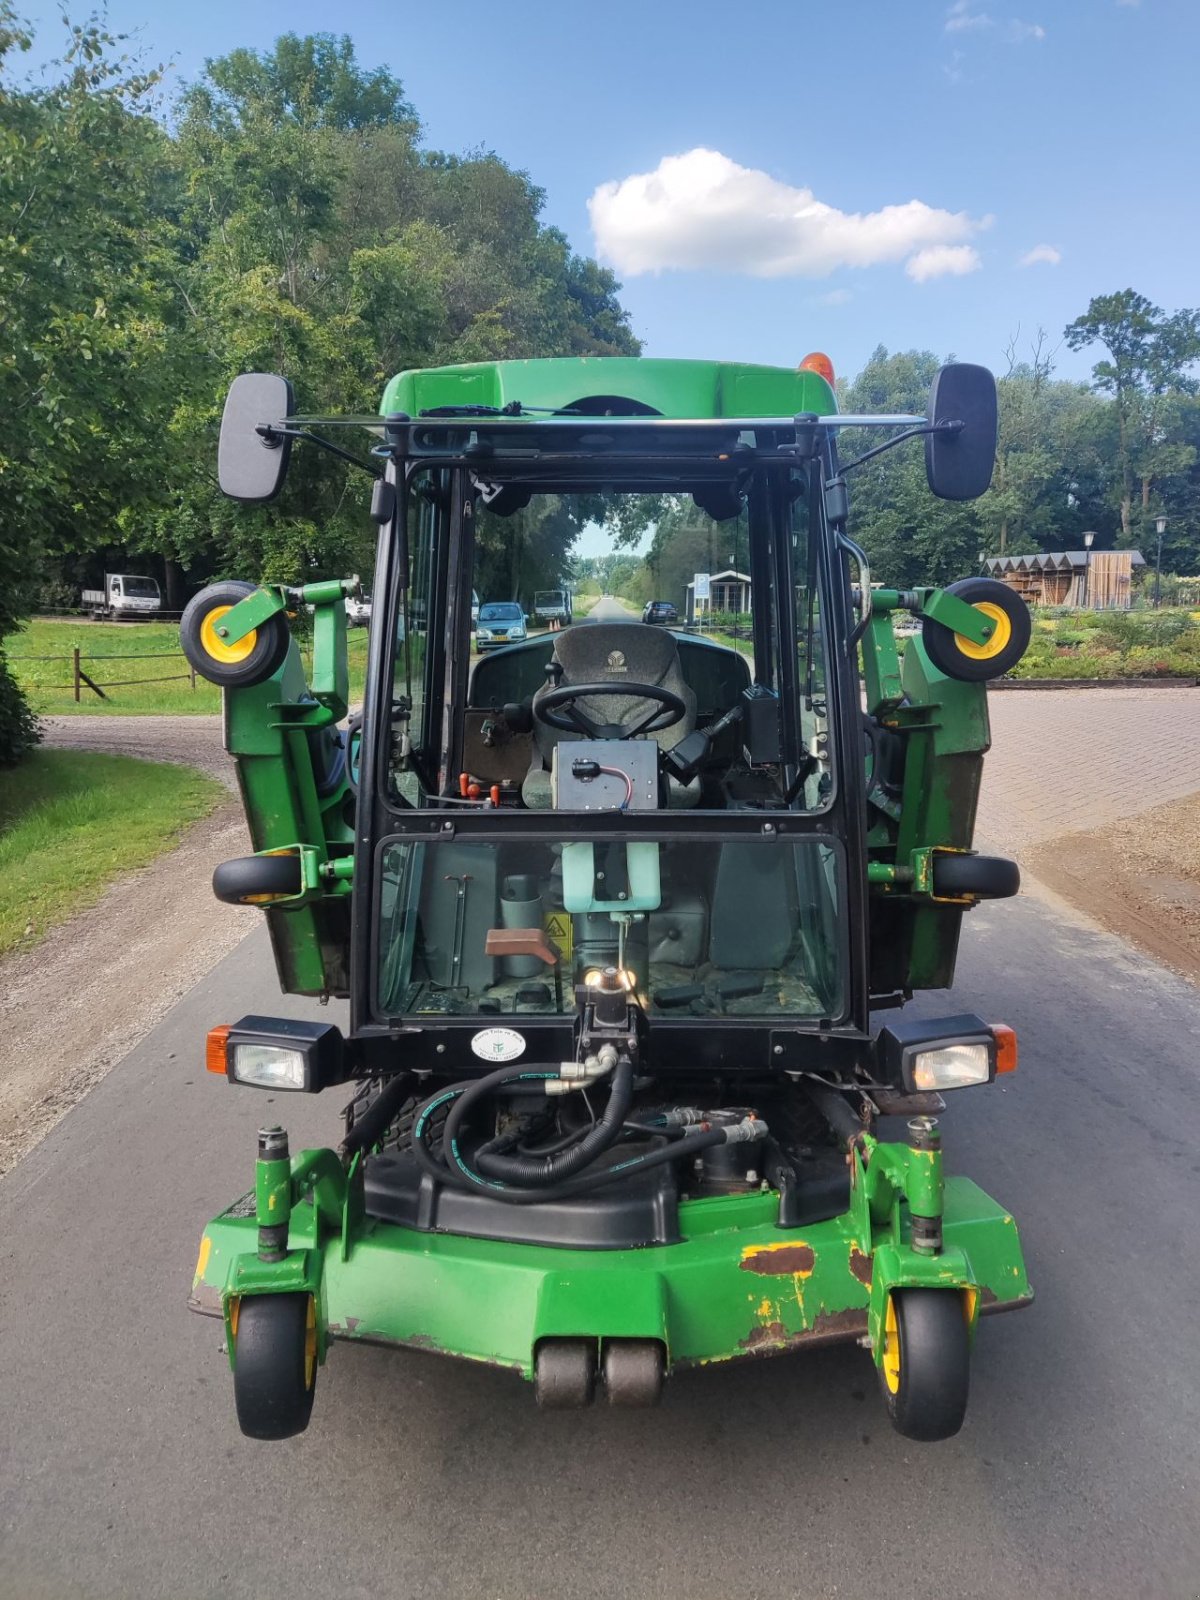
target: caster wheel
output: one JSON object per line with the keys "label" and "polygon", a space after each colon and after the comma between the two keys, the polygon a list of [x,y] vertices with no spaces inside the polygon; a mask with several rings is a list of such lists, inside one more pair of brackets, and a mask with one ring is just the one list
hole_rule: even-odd
{"label": "caster wheel", "polygon": [[535,1395],[538,1406],[545,1409],[579,1409],[591,1403],[595,1384],[595,1350],[591,1343],[585,1340],[547,1339],[538,1344],[535,1360]]}
{"label": "caster wheel", "polygon": [[664,1356],[662,1344],[653,1340],[613,1340],[606,1343],[602,1359],[603,1377],[609,1403],[614,1406],[633,1407],[653,1407],[660,1401],[664,1377]]}
{"label": "caster wheel", "polygon": [[244,638],[233,643],[226,643],[217,631],[222,617],[255,590],[254,585],[235,580],[209,586],[194,597],[185,610],[180,623],[180,647],[189,663],[200,676],[222,687],[237,688],[251,687],[270,678],[283,663],[289,647],[290,637],[284,616],[277,613]]}
{"label": "caster wheel", "polygon": [[1032,627],[1031,614],[1026,604],[1011,587],[994,579],[970,578],[951,584],[944,591],[971,605],[985,616],[994,628],[990,638],[982,644],[975,644],[929,616],[922,621],[922,642],[932,663],[943,673],[958,680],[980,682],[1000,677],[1018,663],[1029,644]]}
{"label": "caster wheel", "polygon": [[885,1343],[879,1378],[890,1420],[898,1432],[907,1438],[926,1442],[947,1439],[959,1431],[965,1416],[969,1386],[969,1341],[962,1296],[954,1290],[911,1289],[894,1291],[889,1298],[885,1324]]}
{"label": "caster wheel", "polygon": [[247,1296],[239,1303],[234,1339],[234,1392],[238,1419],[242,1432],[250,1438],[272,1440],[288,1438],[303,1432],[310,1419],[316,1383],[317,1347],[314,1300],[310,1295],[290,1293]]}
{"label": "caster wheel", "polygon": [[1016,862],[1007,859],[980,855],[952,853],[934,855],[932,869],[933,893],[939,897],[952,898],[969,896],[980,899],[1006,898],[1016,895],[1020,889],[1020,872]]}
{"label": "caster wheel", "polygon": [[213,890],[216,898],[226,903],[239,905],[268,903],[276,898],[298,895],[303,888],[300,857],[293,852],[276,855],[264,855],[233,859],[218,865],[213,874]]}

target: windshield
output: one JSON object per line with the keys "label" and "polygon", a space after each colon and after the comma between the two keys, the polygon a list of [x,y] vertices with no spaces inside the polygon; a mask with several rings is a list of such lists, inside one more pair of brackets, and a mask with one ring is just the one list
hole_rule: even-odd
{"label": "windshield", "polygon": [[[510,805],[515,810],[823,810],[831,801],[833,779],[815,541],[809,540],[811,488],[805,471],[746,472],[733,489],[555,492],[484,483],[462,468],[418,473],[408,494],[409,589],[396,623],[394,702],[408,707],[409,756],[388,770],[387,798],[408,808],[467,803]],[[577,760],[597,761],[619,775],[592,788],[573,782]],[[469,552],[469,572],[451,573],[449,551]],[[514,596],[483,600],[473,625],[467,595]],[[575,748],[581,739],[606,745],[599,754]],[[544,586],[566,568],[570,588]],[[538,610],[547,595],[562,597],[562,608]],[[453,526],[456,515],[470,524],[461,537]]]}
{"label": "windshield", "polygon": [[160,590],[156,580],[144,577],[134,576],[125,576],[120,580],[124,586],[125,596],[139,598],[158,598]]}
{"label": "windshield", "polygon": [[565,1015],[576,1010],[574,988],[592,970],[616,965],[647,1014],[686,1021],[755,1016],[837,1019],[844,1011],[839,924],[839,857],[832,845],[812,840],[789,844],[748,839],[719,844],[682,840],[605,844],[589,842],[545,843],[525,839],[496,843],[396,841],[383,849],[377,1003],[380,1015]]}

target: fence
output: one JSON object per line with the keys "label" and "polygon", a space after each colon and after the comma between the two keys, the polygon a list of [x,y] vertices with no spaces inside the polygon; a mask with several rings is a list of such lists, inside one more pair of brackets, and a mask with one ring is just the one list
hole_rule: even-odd
{"label": "fence", "polygon": [[[13,665],[27,661],[48,662],[70,662],[71,678],[67,683],[29,683],[21,686],[37,693],[72,691],[75,702],[80,704],[84,687],[101,700],[108,700],[107,689],[189,680],[193,692],[197,686],[197,673],[187,663],[181,651],[126,653],[86,654],[75,646],[69,654],[45,654],[7,657]],[[135,678],[97,681],[83,669],[82,662],[86,660],[89,664],[100,661],[151,661],[157,659],[177,660],[187,666],[186,671],[153,677],[141,676]]]}
{"label": "fence", "polygon": [[[72,694],[75,702],[81,704],[85,693],[105,702],[113,699],[107,691],[170,683],[188,683],[192,691],[209,687],[190,666],[180,649],[126,653],[90,653],[75,645],[68,653],[7,655],[7,662],[17,669],[17,682],[23,691],[33,694]],[[173,662],[184,670],[159,674],[112,679],[94,672],[94,662]],[[64,681],[42,682],[40,673],[22,674],[19,667],[25,663],[65,663]],[[366,645],[366,630],[356,630],[347,641],[351,667],[356,671],[361,667]],[[302,660],[307,671],[311,669],[311,641],[299,641]]]}

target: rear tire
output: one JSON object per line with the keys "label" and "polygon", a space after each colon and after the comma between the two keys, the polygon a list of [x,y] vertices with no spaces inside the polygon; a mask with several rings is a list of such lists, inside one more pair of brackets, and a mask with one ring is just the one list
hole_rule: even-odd
{"label": "rear tire", "polygon": [[239,1427],[247,1437],[266,1440],[284,1439],[302,1433],[309,1423],[315,1391],[317,1365],[315,1311],[312,1295],[295,1293],[246,1296],[239,1303],[234,1344],[234,1390]]}
{"label": "rear tire", "polygon": [[1024,655],[1031,637],[1032,621],[1028,607],[1011,586],[993,579],[971,578],[949,584],[944,591],[981,611],[993,626],[993,634],[985,644],[978,646],[931,617],[924,617],[922,625],[922,642],[933,665],[946,675],[961,681],[982,682],[1000,677],[1012,669]]}
{"label": "rear tire", "polygon": [[180,624],[180,646],[188,662],[201,677],[224,688],[247,688],[266,681],[279,669],[286,657],[290,641],[289,631],[283,614],[276,613],[243,639],[231,644],[224,643],[217,631],[222,616],[255,591],[255,585],[238,581],[228,581],[211,585],[194,597],[184,611]]}
{"label": "rear tire", "polygon": [[959,1432],[965,1416],[969,1390],[969,1338],[962,1294],[955,1290],[906,1289],[893,1291],[889,1298],[883,1361],[878,1371],[881,1389],[892,1425],[902,1436],[922,1442],[941,1441]]}

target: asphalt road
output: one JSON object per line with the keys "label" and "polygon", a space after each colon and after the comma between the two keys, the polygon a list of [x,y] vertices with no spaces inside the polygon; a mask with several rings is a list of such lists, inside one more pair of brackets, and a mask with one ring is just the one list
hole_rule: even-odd
{"label": "asphalt road", "polygon": [[1194,1246],[1200,1197],[1199,1020],[1196,989],[1032,897],[972,913],[953,1005],[1017,1025],[1023,1064],[1006,1084],[959,1097],[945,1119],[948,1157],[1016,1211],[1038,1296],[1034,1307],[982,1325],[967,1426],[955,1441],[921,1448],[897,1438],[885,1423],[867,1356],[852,1347],[678,1377],[659,1412],[539,1413],[519,1379],[428,1355],[339,1346],[322,1372],[311,1430],[284,1445],[251,1444],[238,1434],[218,1325],[183,1309],[202,1222],[248,1186],[257,1124],[283,1111],[296,1146],[334,1136],[340,1092],[282,1107],[204,1076],[199,1056],[206,1027],[278,1003],[263,931],[252,933],[0,1185],[0,1592],[7,1600],[284,1595],[565,1600],[569,1597],[946,1596],[1195,1596],[1200,1590],[1200,1300]]}

